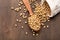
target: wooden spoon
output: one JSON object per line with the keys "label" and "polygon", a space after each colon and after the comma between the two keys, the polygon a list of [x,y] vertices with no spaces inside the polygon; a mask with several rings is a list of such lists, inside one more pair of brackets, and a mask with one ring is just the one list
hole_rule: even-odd
{"label": "wooden spoon", "polygon": [[28,16],[28,21],[29,27],[35,31],[37,31],[41,29],[41,27],[39,26],[41,26],[39,17],[35,14],[34,15],[30,6],[30,4],[28,0],[23,0],[24,3],[29,12],[31,16],[29,18]]}

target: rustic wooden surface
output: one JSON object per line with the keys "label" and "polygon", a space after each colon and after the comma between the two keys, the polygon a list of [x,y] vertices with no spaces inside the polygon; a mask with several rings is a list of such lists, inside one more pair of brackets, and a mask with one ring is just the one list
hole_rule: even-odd
{"label": "rustic wooden surface", "polygon": [[[23,19],[19,17],[19,15],[16,16],[16,12],[15,11],[11,11],[10,7],[12,6],[17,7],[17,3],[19,3],[17,1],[19,0],[15,1],[17,0],[0,0],[0,40],[60,40],[60,14],[56,15],[55,17],[51,18],[51,20],[52,21],[45,23],[49,25],[49,28],[44,28],[46,29],[42,28],[38,33],[39,35],[38,36],[34,36],[32,35],[32,31],[29,29],[28,24],[24,24],[23,22],[25,22],[23,21],[28,19]],[[15,27],[14,24],[17,23],[16,20],[16,18],[22,19],[22,23],[21,24],[19,23],[18,22],[18,27]],[[22,24],[23,23],[24,29],[20,29],[22,28],[20,27]],[[26,30],[28,33],[28,35],[25,34]],[[25,14],[28,15],[28,13]],[[18,12],[17,14],[19,14]]]}

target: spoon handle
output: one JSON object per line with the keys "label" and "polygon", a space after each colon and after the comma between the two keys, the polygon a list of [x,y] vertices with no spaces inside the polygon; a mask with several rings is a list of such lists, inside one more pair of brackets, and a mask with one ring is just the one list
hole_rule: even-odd
{"label": "spoon handle", "polygon": [[23,0],[24,3],[30,14],[31,16],[33,14],[30,4],[28,0]]}

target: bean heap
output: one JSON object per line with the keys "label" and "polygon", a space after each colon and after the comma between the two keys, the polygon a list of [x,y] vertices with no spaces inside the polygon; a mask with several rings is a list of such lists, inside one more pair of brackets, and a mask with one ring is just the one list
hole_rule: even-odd
{"label": "bean heap", "polygon": [[47,15],[50,15],[50,11],[51,13],[50,8],[47,2],[45,1],[42,6],[41,3],[39,4],[40,3],[36,3],[36,7],[34,11],[34,14],[29,17],[28,18],[28,23],[31,29],[34,29],[32,30],[37,31],[41,29],[42,25],[42,23],[45,23],[48,19],[49,21],[49,16]]}

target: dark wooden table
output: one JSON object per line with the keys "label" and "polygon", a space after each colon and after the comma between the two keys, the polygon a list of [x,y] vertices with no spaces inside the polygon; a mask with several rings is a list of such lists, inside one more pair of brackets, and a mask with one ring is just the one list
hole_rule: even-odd
{"label": "dark wooden table", "polygon": [[[32,31],[29,29],[28,24],[24,24],[24,21],[28,19],[23,19],[20,17],[19,16],[20,11],[19,13],[15,13],[17,12],[11,10],[10,7],[12,6],[17,7],[17,3],[19,3],[17,1],[19,0],[15,1],[17,0],[0,0],[0,40],[60,40],[60,13],[55,16],[56,17],[51,18],[51,21],[46,23],[46,25],[49,25],[49,27],[44,29],[43,27],[38,33],[39,35],[38,36],[34,36],[32,35]],[[20,19],[22,19],[22,22],[21,24],[16,22],[16,18]],[[17,23],[18,25],[18,27],[15,27],[14,24]],[[21,25],[25,26],[24,27],[24,29],[21,29]],[[28,32],[28,35],[25,34],[25,32]],[[28,15],[28,13],[25,14]],[[22,9],[23,11],[23,8]],[[16,15],[17,14],[17,17]]]}

